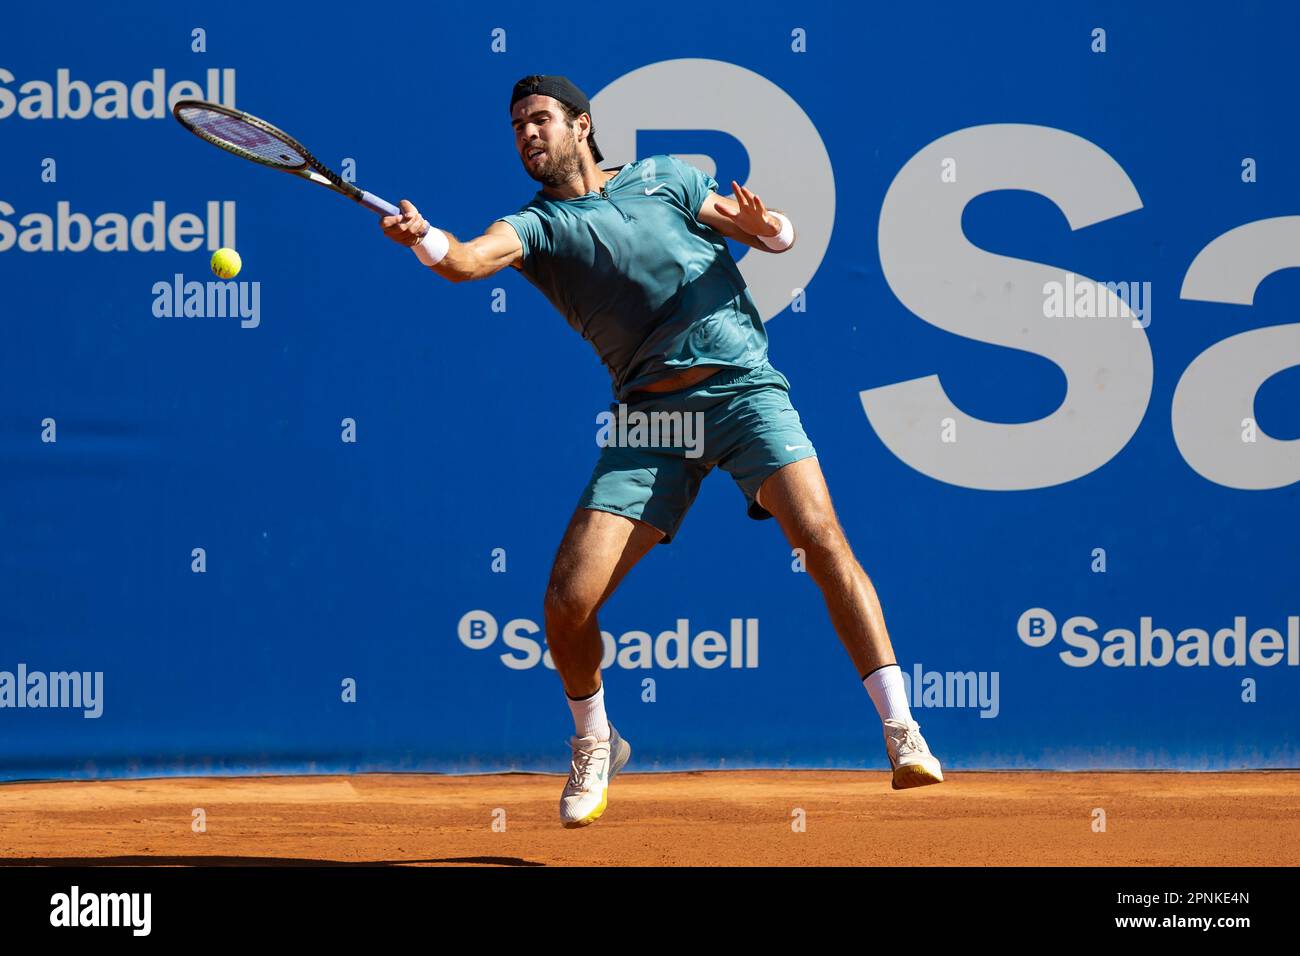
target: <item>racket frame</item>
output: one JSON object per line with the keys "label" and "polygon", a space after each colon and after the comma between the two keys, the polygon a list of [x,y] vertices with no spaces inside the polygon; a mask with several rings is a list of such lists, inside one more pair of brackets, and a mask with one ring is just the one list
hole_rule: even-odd
{"label": "racket frame", "polygon": [[[400,215],[399,209],[381,198],[346,181],[322,163],[298,140],[272,124],[258,117],[222,104],[199,99],[179,99],[172,108],[173,117],[186,129],[201,139],[236,156],[270,168],[293,174],[331,189],[380,215]],[[181,111],[186,108],[198,108],[228,116],[277,139],[304,158],[304,163],[294,166],[268,161],[245,149],[203,131],[182,118]]]}

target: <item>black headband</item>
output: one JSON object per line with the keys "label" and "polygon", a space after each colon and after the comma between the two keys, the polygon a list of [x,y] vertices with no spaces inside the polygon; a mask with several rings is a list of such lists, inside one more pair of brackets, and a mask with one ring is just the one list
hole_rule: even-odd
{"label": "black headband", "polygon": [[[590,113],[590,103],[585,94],[563,75],[546,75],[529,83],[528,78],[522,79],[514,85],[510,102],[510,113],[517,101],[532,95],[542,95],[551,97],[580,112]],[[603,155],[597,146],[593,137],[589,135],[587,141],[596,162],[603,162]]]}

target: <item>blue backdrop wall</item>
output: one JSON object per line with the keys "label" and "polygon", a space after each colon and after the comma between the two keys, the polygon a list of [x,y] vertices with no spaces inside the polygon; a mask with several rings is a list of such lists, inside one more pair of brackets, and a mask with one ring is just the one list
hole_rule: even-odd
{"label": "blue backdrop wall", "polygon": [[[408,199],[462,239],[524,204],[537,188],[515,154],[506,110],[511,84],[527,72],[565,73],[588,92],[607,167],[662,151],[746,184],[799,224],[799,245],[781,257],[734,247],[858,555],[877,586],[926,738],[949,768],[1296,767],[1300,661],[1297,530],[1300,465],[1300,235],[1292,5],[1132,10],[1128,4],[737,5],[564,11],[524,3],[340,6],[332,17],[240,3],[20,6],[0,35],[0,778],[304,770],[563,770],[570,723],[557,676],[542,656],[541,599],[554,549],[597,454],[595,416],[609,405],[609,380],[589,349],[518,273],[452,286],[382,238],[372,216],[323,190],[224,156],[187,135],[167,114],[167,96],[212,95],[287,127],[330,164],[382,196]],[[606,607],[608,710],[637,750],[635,768],[885,767],[877,720],[817,595],[773,522],[751,522],[728,476],[712,475],[676,541],[653,551]],[[212,279],[207,260],[218,244],[242,253],[242,317],[175,315],[172,287]]]}

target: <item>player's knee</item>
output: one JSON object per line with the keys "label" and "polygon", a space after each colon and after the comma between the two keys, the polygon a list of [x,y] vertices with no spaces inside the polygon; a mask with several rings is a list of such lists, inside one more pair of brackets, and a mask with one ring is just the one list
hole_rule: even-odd
{"label": "player's knee", "polygon": [[840,526],[834,516],[829,514],[817,516],[801,528],[801,536],[804,541],[803,547],[810,553],[816,552],[824,556],[838,556],[848,551],[848,543]]}
{"label": "player's knee", "polygon": [[548,585],[544,601],[544,613],[548,627],[566,631],[583,625],[597,611],[598,597],[590,594],[585,589],[571,581],[562,579],[551,581]]}
{"label": "player's knee", "polygon": [[809,570],[815,574],[822,569],[830,569],[843,562],[853,560],[852,552],[842,529],[833,515],[824,515],[806,523],[800,530],[800,544],[807,556]]}

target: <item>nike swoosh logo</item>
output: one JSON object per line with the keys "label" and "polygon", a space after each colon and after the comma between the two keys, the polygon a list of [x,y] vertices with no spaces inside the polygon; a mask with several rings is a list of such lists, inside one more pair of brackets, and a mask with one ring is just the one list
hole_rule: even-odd
{"label": "nike swoosh logo", "polygon": [[662,182],[657,184],[652,188],[645,188],[644,191],[646,195],[650,195],[662,188],[667,184]]}
{"label": "nike swoosh logo", "polygon": [[791,445],[787,444],[784,449],[788,452],[801,449],[808,446],[804,445]]}

